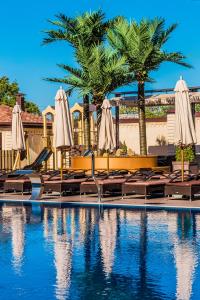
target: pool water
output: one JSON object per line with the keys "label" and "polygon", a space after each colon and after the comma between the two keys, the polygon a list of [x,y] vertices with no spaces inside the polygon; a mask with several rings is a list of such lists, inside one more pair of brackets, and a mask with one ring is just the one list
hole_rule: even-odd
{"label": "pool water", "polygon": [[142,300],[149,299],[155,300],[160,299],[177,299],[181,300],[200,299],[200,272],[199,261],[200,239],[200,213],[194,213],[182,211],[155,211],[112,209],[101,210],[93,208],[52,208],[36,206],[8,206],[2,205],[0,209],[0,300],[6,300],[41,299],[45,300],[83,299],[92,300],[107,299],[138,299]]}

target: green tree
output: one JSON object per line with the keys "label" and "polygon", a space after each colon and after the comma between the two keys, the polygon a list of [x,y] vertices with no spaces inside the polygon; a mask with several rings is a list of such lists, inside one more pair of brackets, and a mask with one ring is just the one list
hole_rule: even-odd
{"label": "green tree", "polygon": [[152,20],[148,20],[144,19],[138,23],[135,21],[128,22],[125,18],[121,17],[109,31],[108,36],[109,41],[113,48],[118,50],[120,54],[125,56],[131,72],[135,72],[135,77],[138,84],[138,107],[139,123],[140,145],[140,152],[143,156],[147,154],[146,136],[145,107],[145,96],[144,98],[145,83],[150,80],[150,73],[159,69],[160,65],[164,62],[172,62],[187,67],[191,66],[184,61],[185,57],[179,52],[168,52],[163,49],[171,34],[175,29],[177,25],[175,23],[166,29],[164,19],[156,18]]}
{"label": "green tree", "polygon": [[126,63],[125,57],[120,55],[115,51],[110,48],[105,47],[103,44],[99,46],[94,46],[90,48],[85,48],[79,49],[78,58],[79,64],[79,68],[73,68],[67,65],[61,65],[59,66],[67,72],[67,76],[63,78],[49,78],[50,81],[63,83],[68,85],[70,91],[78,90],[83,96],[90,95],[92,99],[92,102],[96,105],[97,109],[97,127],[99,128],[100,119],[101,115],[101,105],[104,98],[108,94],[117,88],[121,86],[126,85],[133,81],[134,77],[132,73],[130,73]]}
{"label": "green tree", "polygon": [[36,114],[40,114],[40,112],[39,108],[34,102],[30,101],[25,101],[25,111],[26,111],[30,113]]}
{"label": "green tree", "polygon": [[16,96],[19,91],[19,87],[17,82],[10,82],[8,77],[4,76],[0,78],[0,104],[4,104],[10,106],[14,106],[16,102]]}
{"label": "green tree", "polygon": [[[54,42],[60,41],[64,41],[70,44],[73,48],[75,57],[77,62],[79,63],[79,58],[81,57],[83,49],[87,49],[91,47],[100,45],[104,41],[108,28],[113,24],[115,20],[105,21],[105,14],[100,10],[91,13],[87,12],[75,18],[71,18],[63,14],[56,15],[56,20],[49,20],[49,23],[54,26],[55,26],[55,30],[51,29],[46,31],[45,32],[47,36],[43,41],[44,44],[48,44]],[[83,97],[84,113],[84,143],[86,148],[89,148],[90,144],[90,126],[89,107],[89,103],[90,95],[86,93],[84,89],[81,93]],[[69,69],[69,72],[75,72],[77,76],[76,70],[70,67],[65,67]],[[64,80],[59,80],[59,82],[68,83]],[[89,54],[86,50],[83,55]],[[81,88],[79,86],[79,91]],[[86,58],[89,59],[89,57]]]}
{"label": "green tree", "polygon": [[[9,78],[5,76],[1,77],[0,78],[0,104],[8,105],[8,106],[12,107],[15,105],[16,101],[16,96],[19,92],[19,86],[17,82],[10,82]],[[39,114],[40,112],[40,111],[37,105],[34,103],[30,101],[25,100],[25,110],[30,113]]]}

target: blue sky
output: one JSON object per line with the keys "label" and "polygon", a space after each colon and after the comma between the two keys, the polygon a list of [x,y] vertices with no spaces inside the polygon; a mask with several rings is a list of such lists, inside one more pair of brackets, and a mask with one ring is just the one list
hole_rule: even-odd
{"label": "blue sky", "polygon": [[[59,43],[46,46],[41,46],[44,35],[42,31],[49,28],[48,19],[54,19],[55,14],[61,12],[70,16],[75,16],[87,10],[95,10],[101,8],[105,11],[107,18],[119,15],[125,15],[128,19],[133,18],[139,20],[143,17],[147,17],[152,18],[156,16],[163,17],[166,19],[168,25],[175,22],[179,24],[178,28],[172,36],[167,45],[166,49],[172,50],[181,51],[188,57],[188,62],[192,64],[194,68],[189,70],[179,66],[169,64],[165,64],[153,76],[156,81],[151,87],[156,88],[173,87],[181,74],[189,85],[200,85],[200,20],[199,16],[200,8],[200,0],[170,0],[166,1],[158,0],[125,0],[121,1],[117,0],[76,0],[72,1],[62,0],[51,1],[47,0],[24,1],[8,0],[6,1],[1,1],[0,12],[0,76],[6,75],[12,80],[16,80],[20,86],[20,90],[26,94],[28,99],[32,100],[38,104],[41,110],[45,108],[48,104],[54,105],[54,96],[59,85],[47,82],[42,79],[46,77],[62,76],[65,74],[55,65],[58,63],[72,63],[72,53],[71,48],[64,43]],[[77,101],[77,96],[73,95],[70,100],[71,105]]]}

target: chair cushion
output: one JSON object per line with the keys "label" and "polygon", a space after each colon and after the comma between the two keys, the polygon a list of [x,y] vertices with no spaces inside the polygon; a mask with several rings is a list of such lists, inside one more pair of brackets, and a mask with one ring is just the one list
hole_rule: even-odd
{"label": "chair cushion", "polygon": [[126,179],[124,178],[117,178],[113,179],[110,178],[106,179],[96,179],[96,181],[85,181],[80,184],[84,185],[83,184],[89,185],[87,184],[92,185],[96,185],[96,183],[100,185],[111,184],[122,184],[124,183]]}
{"label": "chair cushion", "polygon": [[167,181],[169,180],[165,180],[161,179],[163,180],[155,180],[143,181],[131,182],[127,182],[123,183],[126,185],[139,186],[137,185],[146,186],[150,186],[159,185],[163,185],[169,182]]}
{"label": "chair cushion", "polygon": [[171,182],[167,183],[167,185],[176,186],[189,186],[196,185],[200,185],[200,180],[193,180],[189,181],[177,182]]}
{"label": "chair cushion", "polygon": [[5,182],[8,183],[21,183],[32,182],[27,178],[28,179],[25,178],[23,179],[6,179]]}
{"label": "chair cushion", "polygon": [[64,183],[68,184],[72,183],[70,184],[77,183],[81,183],[86,180],[84,179],[86,178],[80,178],[82,179],[76,178],[78,179],[74,179],[58,180],[52,180],[44,181],[45,184],[59,184]]}

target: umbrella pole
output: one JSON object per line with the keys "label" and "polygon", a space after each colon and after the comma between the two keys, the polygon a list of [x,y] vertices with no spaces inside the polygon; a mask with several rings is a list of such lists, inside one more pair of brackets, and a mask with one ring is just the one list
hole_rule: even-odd
{"label": "umbrella pole", "polygon": [[20,153],[21,154],[19,149],[18,154],[19,158],[18,165],[19,169],[21,169],[21,157]]}
{"label": "umbrella pole", "polygon": [[60,172],[61,180],[63,180],[63,152],[61,149],[61,159]]}
{"label": "umbrella pole", "polygon": [[17,151],[17,152],[13,166],[13,170],[16,170],[19,163],[19,151]]}
{"label": "umbrella pole", "polygon": [[29,166],[30,164],[30,151],[29,147],[28,136],[26,139],[26,146],[27,156],[27,160]]}
{"label": "umbrella pole", "polygon": [[183,183],[184,180],[184,151],[182,147],[181,152],[181,179]]}
{"label": "umbrella pole", "polygon": [[109,150],[107,150],[107,172],[109,175]]}

